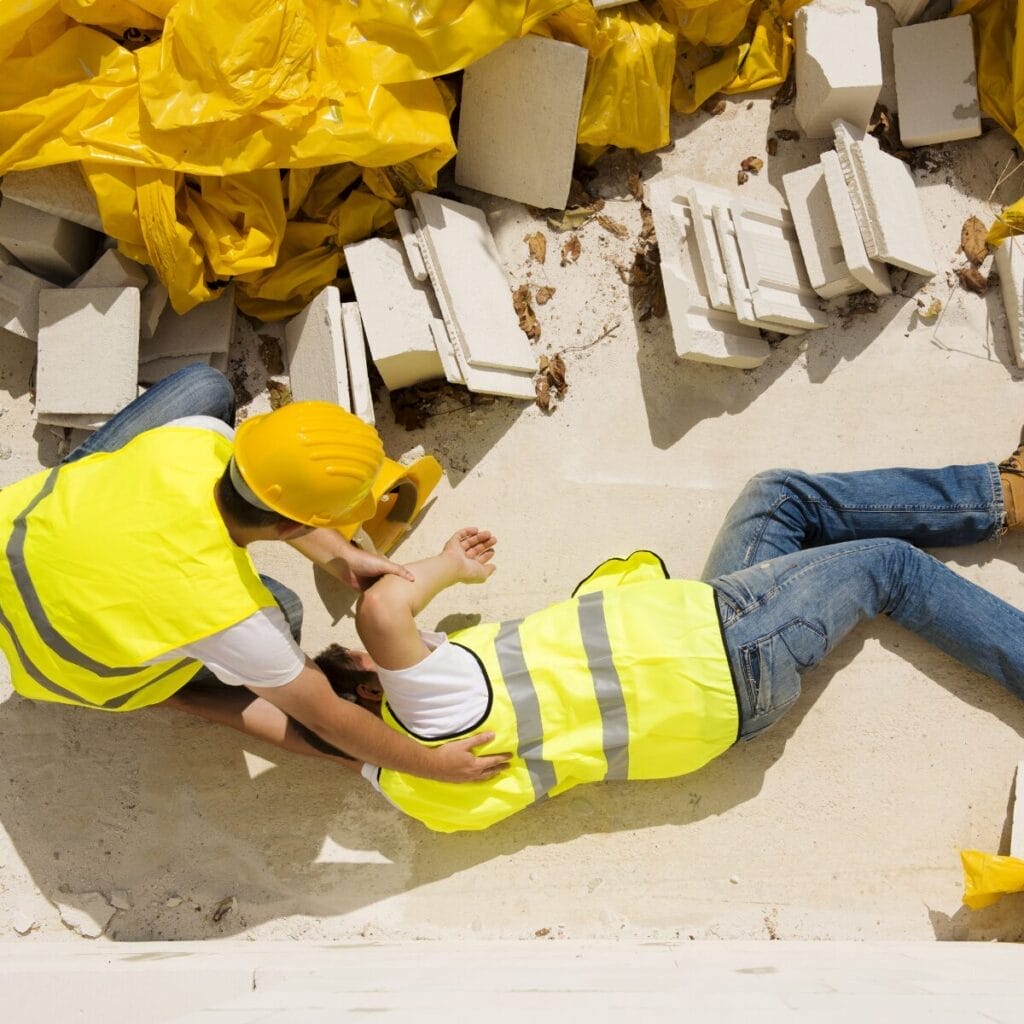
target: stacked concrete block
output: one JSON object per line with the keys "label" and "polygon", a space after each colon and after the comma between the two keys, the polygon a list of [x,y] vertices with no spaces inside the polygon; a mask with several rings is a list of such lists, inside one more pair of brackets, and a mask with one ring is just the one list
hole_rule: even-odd
{"label": "stacked concrete block", "polygon": [[39,299],[41,290],[57,288],[54,284],[15,265],[0,265],[0,327],[27,340],[36,341],[38,335]]}
{"label": "stacked concrete block", "polygon": [[1017,366],[1024,369],[1024,236],[1016,235],[1005,240],[995,251],[995,263],[999,276],[1001,289],[1008,320],[1012,355]]}
{"label": "stacked concrete block", "polygon": [[375,416],[366,355],[366,346],[361,317],[357,302],[347,302],[340,305],[351,398],[351,412],[371,425],[375,423]]}
{"label": "stacked concrete block", "polygon": [[166,287],[159,278],[155,270],[151,267],[145,267],[148,282],[141,295],[141,312],[140,335],[142,339],[152,338],[169,300],[169,295]]}
{"label": "stacked concrete block", "polygon": [[43,422],[62,422],[62,418],[72,417],[72,425],[96,424],[123,408],[137,396],[139,313],[139,292],[132,288],[80,288],[76,289],[45,289],[39,293],[39,326],[36,389],[36,415]]}
{"label": "stacked concrete block", "polygon": [[341,303],[339,289],[330,285],[321,291],[303,311],[289,320],[285,327],[285,357],[293,400],[326,400],[351,411],[350,385],[341,314]]}
{"label": "stacked concrete block", "polygon": [[892,33],[900,135],[904,146],[913,147],[977,137],[981,134],[981,126],[971,16],[965,15],[897,29]]}
{"label": "stacked concrete block", "polygon": [[3,176],[2,193],[5,198],[100,232],[103,228],[96,201],[77,163],[69,163],[25,171],[9,171]]}
{"label": "stacked concrete block", "polygon": [[866,129],[882,88],[882,70],[876,10],[857,0],[815,0],[799,9],[794,16],[796,79],[795,115],[804,133],[811,138],[825,138],[831,135],[833,120],[841,118],[862,129]]}
{"label": "stacked concrete block", "polygon": [[0,207],[0,243],[25,267],[57,284],[66,284],[81,275],[91,265],[100,237],[97,233],[81,225],[4,197]]}
{"label": "stacked concrete block", "polygon": [[569,194],[588,55],[585,47],[532,35],[509,41],[468,67],[463,79],[455,174],[458,184],[542,208],[564,208]]}
{"label": "stacked concrete block", "polygon": [[371,357],[389,391],[444,376],[444,368],[431,332],[431,325],[437,314],[432,305],[429,285],[417,279],[400,243],[391,239],[372,238],[345,247],[344,252]]}
{"label": "stacked concrete block", "polygon": [[71,287],[133,287],[141,291],[149,284],[149,279],[143,266],[112,249],[107,249],[89,269],[72,283]]}
{"label": "stacked concrete block", "polygon": [[428,274],[421,250],[417,233],[418,223],[415,217],[408,211],[400,208],[395,208],[395,217],[411,272],[417,282],[428,282]]}
{"label": "stacked concrete block", "polygon": [[213,353],[227,353],[233,336],[236,312],[234,298],[234,285],[229,285],[215,300],[197,306],[187,314],[180,315],[170,310],[164,312],[152,337],[141,341],[140,348],[140,363],[149,363],[158,359],[186,356],[203,356]]}

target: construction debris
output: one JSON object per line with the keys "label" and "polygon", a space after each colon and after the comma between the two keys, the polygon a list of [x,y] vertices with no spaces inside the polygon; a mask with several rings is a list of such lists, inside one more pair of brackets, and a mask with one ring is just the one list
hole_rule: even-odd
{"label": "construction debris", "polygon": [[961,231],[961,243],[960,250],[972,265],[976,267],[981,265],[991,252],[987,242],[988,230],[984,223],[973,215],[964,222]]}
{"label": "construction debris", "polygon": [[1022,243],[1024,236],[1012,236],[995,249],[995,265],[998,271],[1003,300],[1009,325],[1011,351],[1017,367],[1024,368],[1024,249]]}

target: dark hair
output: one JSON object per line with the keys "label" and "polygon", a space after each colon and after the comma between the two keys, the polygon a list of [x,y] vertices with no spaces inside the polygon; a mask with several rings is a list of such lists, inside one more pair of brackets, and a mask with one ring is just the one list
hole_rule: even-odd
{"label": "dark hair", "polygon": [[229,464],[217,483],[217,494],[223,513],[239,526],[250,528],[258,528],[283,524],[304,525],[273,511],[260,509],[246,501],[238,492],[231,481]]}
{"label": "dark hair", "polygon": [[338,696],[351,700],[355,699],[358,685],[376,683],[378,678],[375,672],[362,668],[349,650],[336,643],[333,643],[313,658],[315,662],[325,674],[333,690]]}

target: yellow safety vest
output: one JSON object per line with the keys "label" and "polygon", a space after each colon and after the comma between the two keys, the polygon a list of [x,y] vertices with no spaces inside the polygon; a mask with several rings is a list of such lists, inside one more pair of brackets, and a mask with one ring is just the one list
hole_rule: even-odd
{"label": "yellow safety vest", "polygon": [[[737,739],[739,721],[736,698],[711,587],[704,583],[669,579],[660,558],[649,552],[636,552],[625,560],[607,560],[566,600],[518,621],[479,625],[453,634],[450,640],[475,654],[487,680],[491,699],[484,719],[461,735],[494,730],[496,739],[478,752],[513,751],[510,767],[491,781],[465,784],[443,783],[382,768],[377,776],[383,793],[403,811],[439,832],[483,829],[538,801],[564,792],[578,784],[609,779],[655,779],[691,773],[730,747]],[[382,714],[391,727],[430,746],[443,741],[418,737],[398,721],[385,702]]]}
{"label": "yellow safety vest", "polygon": [[160,702],[184,685],[201,667],[194,659],[179,659],[147,666],[145,662],[231,626],[274,602],[245,549],[233,543],[216,506],[213,487],[230,458],[232,443],[212,430],[170,426],[144,432],[116,452],[94,454],[67,465],[38,473],[0,491],[0,648],[10,664],[14,688],[26,697],[121,712]]}

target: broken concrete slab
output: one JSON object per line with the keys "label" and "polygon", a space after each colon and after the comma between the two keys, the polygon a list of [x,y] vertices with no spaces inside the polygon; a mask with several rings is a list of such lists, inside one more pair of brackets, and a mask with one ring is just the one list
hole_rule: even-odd
{"label": "broken concrete slab", "polygon": [[981,120],[977,84],[971,15],[962,16],[895,29],[892,37],[900,137],[904,146],[914,147],[981,136]]}
{"label": "broken concrete slab", "polygon": [[1,191],[5,198],[42,211],[100,232],[104,230],[95,198],[78,163],[67,163],[23,171],[9,171],[3,177]]}
{"label": "broken concrete slab", "polygon": [[366,355],[366,344],[358,302],[346,302],[341,304],[341,315],[351,397],[350,409],[357,416],[372,425],[376,421]]}
{"label": "broken concrete slab", "polygon": [[211,366],[212,354],[194,354],[194,355],[160,358],[139,364],[138,377],[139,385],[150,386],[155,384],[186,366],[196,363],[204,363]]}
{"label": "broken concrete slab", "polygon": [[6,198],[0,204],[0,242],[26,268],[58,284],[66,284],[82,274],[92,262],[100,237],[97,233],[79,224]]}
{"label": "broken concrete slab", "polygon": [[302,311],[287,322],[284,329],[285,339],[285,363],[289,374],[292,397],[296,400],[316,400],[332,402],[351,412],[351,401],[347,358],[341,316],[341,302],[339,288],[328,286],[320,291]]}
{"label": "broken concrete slab", "polygon": [[36,341],[38,334],[39,306],[39,294],[42,289],[52,289],[58,287],[51,282],[15,265],[0,265],[0,327],[31,341]]}
{"label": "broken concrete slab", "polygon": [[412,274],[416,281],[423,282],[428,281],[428,273],[423,258],[417,233],[418,229],[418,223],[415,217],[408,211],[397,207],[394,212],[396,221]]}
{"label": "broken concrete slab", "polygon": [[182,316],[169,309],[161,317],[152,337],[142,340],[140,348],[140,359],[144,362],[150,362],[156,359],[176,356],[199,355],[214,352],[227,352],[233,335],[236,315],[234,296],[234,285],[230,284],[216,299],[200,305]]}
{"label": "broken concrete slab", "polygon": [[911,171],[904,162],[881,151],[877,140],[844,121],[838,120],[834,123],[836,150],[868,255],[924,276],[932,277],[937,270],[922,208]]}
{"label": "broken concrete slab", "polygon": [[463,78],[455,171],[456,181],[461,185],[542,208],[564,208],[569,195],[588,56],[586,48],[534,35],[509,41],[467,67]]}
{"label": "broken concrete slab", "polygon": [[1000,284],[1009,327],[1011,353],[1017,366],[1024,369],[1024,236],[1011,236],[995,249],[995,263],[999,276]]}
{"label": "broken concrete slab", "polygon": [[105,416],[118,412],[137,396],[138,368],[139,292],[135,289],[106,288],[84,289],[44,289],[39,294],[39,326],[36,395],[36,414],[87,414]]}
{"label": "broken concrete slab", "polygon": [[873,8],[855,0],[816,0],[797,9],[794,20],[796,95],[794,111],[797,121],[805,134],[812,138],[828,138],[832,133],[832,122],[839,117],[860,128],[866,129],[883,84],[877,13]]}
{"label": "broken concrete slab", "polygon": [[421,247],[437,300],[449,332],[465,359],[474,366],[533,374],[537,361],[526,336],[521,329],[512,302],[511,289],[484,213],[475,207],[418,191],[412,196],[420,224]]}
{"label": "broken concrete slab", "polygon": [[417,281],[400,242],[383,238],[370,238],[343,248],[371,356],[389,391],[444,376],[444,368],[431,332],[431,324],[438,314],[428,284]]}
{"label": "broken concrete slab", "polygon": [[851,274],[845,259],[841,235],[833,212],[822,166],[818,163],[784,175],[782,181],[810,283],[817,294],[825,298],[831,298],[861,290],[865,286]]}
{"label": "broken concrete slab", "polygon": [[837,152],[827,151],[821,155],[821,165],[832,211],[843,249],[843,257],[851,275],[872,293],[880,296],[891,294],[891,284],[888,270],[884,263],[870,259],[866,250],[854,207],[843,173]]}
{"label": "broken concrete slab", "polygon": [[148,286],[149,280],[144,267],[113,249],[107,249],[89,269],[72,283],[69,287],[134,287],[141,290]]}

